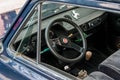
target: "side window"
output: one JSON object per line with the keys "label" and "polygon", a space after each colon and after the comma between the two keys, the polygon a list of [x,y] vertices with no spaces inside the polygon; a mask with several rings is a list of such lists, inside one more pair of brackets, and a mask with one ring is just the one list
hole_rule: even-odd
{"label": "side window", "polygon": [[[37,35],[37,31],[38,21],[38,15],[37,17],[38,13],[37,8],[35,8],[31,13],[29,17],[28,16],[28,20],[27,18],[24,24],[24,25],[21,30],[18,31],[19,34],[17,36],[15,40],[16,41],[13,41],[12,45],[13,49],[18,53],[15,54],[23,54],[29,57],[36,58],[36,44],[37,40],[36,42],[37,38],[36,40]],[[31,55],[32,53],[32,57]]]}
{"label": "side window", "polygon": [[[38,6],[36,6],[31,12],[30,14],[25,21],[22,26],[17,33],[13,39],[10,46],[16,53],[14,53],[14,55],[19,54],[20,54],[27,58],[34,60],[38,60],[37,49],[37,43],[38,43],[37,39],[38,25],[38,20],[39,22],[38,18],[39,14],[38,10]],[[49,24],[55,17],[52,18],[52,16],[56,16],[60,13],[66,11],[70,8],[72,8],[72,6],[65,5],[63,4],[48,2],[44,2],[42,5],[42,22],[41,26],[42,24],[41,37],[41,46],[39,43],[41,49],[40,53],[41,57],[41,61],[43,62],[47,62],[47,60],[45,59],[49,58],[47,57],[52,58],[51,55],[50,50],[47,45],[45,39],[45,30],[46,28]],[[51,37],[55,35],[54,34],[51,30],[50,32],[50,35]],[[58,29],[56,26],[58,25],[55,26],[53,26],[57,28],[54,29]],[[60,26],[59,24],[58,26]]]}
{"label": "side window", "polygon": [[[11,44],[12,49],[16,52],[14,55],[19,54],[20,54],[31,59],[34,59],[34,61],[37,57],[37,39],[38,23],[38,6],[36,6],[32,11],[28,17],[23,24],[21,28],[21,30],[20,28],[13,40]],[[44,21],[44,19],[55,14],[64,10],[65,8],[66,10],[66,6],[62,4],[55,3],[49,2],[45,2],[44,4],[43,2],[42,9],[42,30],[41,32],[42,36],[41,47],[42,45],[41,50],[40,54],[41,52],[41,54],[46,52],[50,50],[49,49],[46,44],[45,39],[45,29],[47,26],[46,21]]]}

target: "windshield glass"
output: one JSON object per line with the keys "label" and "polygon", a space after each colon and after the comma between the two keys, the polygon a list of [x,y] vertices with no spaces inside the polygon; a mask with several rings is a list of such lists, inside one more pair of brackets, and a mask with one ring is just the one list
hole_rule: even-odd
{"label": "windshield glass", "polygon": [[59,13],[63,11],[65,11],[71,8],[73,8],[73,6],[65,5],[66,4],[55,3],[45,2],[44,4],[43,2],[42,11],[42,17],[45,18],[53,15]]}

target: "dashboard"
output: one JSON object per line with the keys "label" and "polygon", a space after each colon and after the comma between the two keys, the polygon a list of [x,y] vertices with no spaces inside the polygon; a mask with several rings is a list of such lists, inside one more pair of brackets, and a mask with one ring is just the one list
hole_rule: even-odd
{"label": "dashboard", "polygon": [[[45,29],[47,25],[48,26],[49,26],[49,24],[53,21],[58,18],[66,18],[71,20],[81,27],[83,30],[84,31],[90,30],[91,29],[98,25],[102,22],[103,18],[104,17],[100,17],[105,13],[104,11],[100,11],[91,9],[83,8],[74,8],[76,9],[72,9],[68,11],[65,11],[61,13],[55,15],[43,20],[42,25],[42,29]],[[74,29],[70,26],[66,26],[68,25],[64,24],[62,25],[68,30]],[[46,23],[47,21],[47,24]]]}
{"label": "dashboard", "polygon": [[[83,31],[85,35],[85,39],[86,38],[90,36],[96,32],[99,27],[99,26],[103,21],[104,23],[104,21],[106,17],[106,13],[104,11],[100,11],[91,9],[83,8],[74,8],[68,11],[63,12],[52,16],[43,20],[42,25],[42,35],[45,35],[45,31],[46,27],[50,25],[53,21],[59,18],[65,18],[71,20],[77,24]],[[61,23],[63,24],[54,26],[54,30],[53,33],[56,31],[60,33],[55,27],[62,26],[68,31],[70,31],[74,30],[74,27],[70,25],[69,25],[66,23]],[[42,36],[42,40],[41,44],[42,42],[42,47],[46,46],[45,37],[46,36]],[[62,33],[64,33],[64,31],[65,30],[60,30],[63,31]],[[95,31],[92,31],[93,30]]]}
{"label": "dashboard", "polygon": [[[88,36],[94,33],[95,32],[91,32],[91,30],[99,28],[99,25],[103,22],[104,22],[106,15],[104,11],[94,10],[95,9],[81,8],[73,8],[71,9],[70,9],[66,11],[61,12],[46,18],[42,20],[42,29],[41,27],[42,31],[42,35],[45,35],[45,31],[46,27],[50,25],[51,23],[52,22],[57,19],[60,18],[64,18],[69,19],[76,23],[80,28],[81,26],[81,28],[87,36]],[[15,41],[15,44],[20,42],[22,39],[21,39],[24,34],[25,34],[27,35],[24,37],[28,38],[26,37],[35,36],[33,37],[35,42],[35,38],[37,41],[37,38],[35,37],[38,37],[33,35],[35,34],[36,36],[37,32],[37,28],[38,30],[37,26],[38,26],[35,21],[36,20],[34,20],[32,25],[30,27],[26,27],[26,25],[24,29],[23,28],[21,33],[20,33]],[[62,24],[62,27],[63,25],[65,29],[69,31],[73,29],[73,27],[69,25],[65,24]],[[42,43],[45,43],[45,36],[42,36]],[[25,31],[29,30],[32,32],[27,32]],[[27,29],[27,28],[31,28],[32,29]],[[30,33],[28,34],[25,33]],[[89,32],[90,30],[90,34]]]}
{"label": "dashboard", "polygon": [[[98,26],[98,25],[102,23],[106,16],[104,11],[94,10],[95,9],[81,8],[72,8],[72,9],[65,11],[59,13],[52,16],[46,18],[42,20],[42,28],[40,29],[45,30],[46,27],[50,25],[50,23],[56,19],[61,18],[66,18],[71,20],[77,24],[77,25],[81,27],[83,31],[87,31],[93,29],[93,28]],[[37,27],[38,25],[36,24],[37,20],[36,19],[32,22],[34,23],[30,26],[33,26],[30,28],[33,28],[32,33],[33,34],[37,32]],[[27,29],[27,27],[25,27],[20,34],[17,39],[18,42],[20,39],[25,33]],[[62,25],[67,29],[65,30],[70,30],[74,28],[68,25],[64,24]],[[28,36],[30,36],[29,34]]]}

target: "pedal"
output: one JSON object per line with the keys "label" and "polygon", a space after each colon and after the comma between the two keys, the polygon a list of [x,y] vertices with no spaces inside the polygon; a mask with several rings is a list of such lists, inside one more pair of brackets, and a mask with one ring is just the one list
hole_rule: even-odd
{"label": "pedal", "polygon": [[78,78],[83,79],[88,76],[88,75],[86,70],[80,70],[78,73]]}
{"label": "pedal", "polygon": [[64,70],[67,71],[71,70],[72,69],[68,66],[70,65],[66,65],[65,67],[64,65]]}

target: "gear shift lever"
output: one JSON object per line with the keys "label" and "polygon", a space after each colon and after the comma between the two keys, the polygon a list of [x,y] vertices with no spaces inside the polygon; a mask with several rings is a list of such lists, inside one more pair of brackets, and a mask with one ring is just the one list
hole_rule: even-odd
{"label": "gear shift lever", "polygon": [[92,52],[91,51],[87,51],[85,57],[85,58],[87,61],[91,59],[92,55]]}

